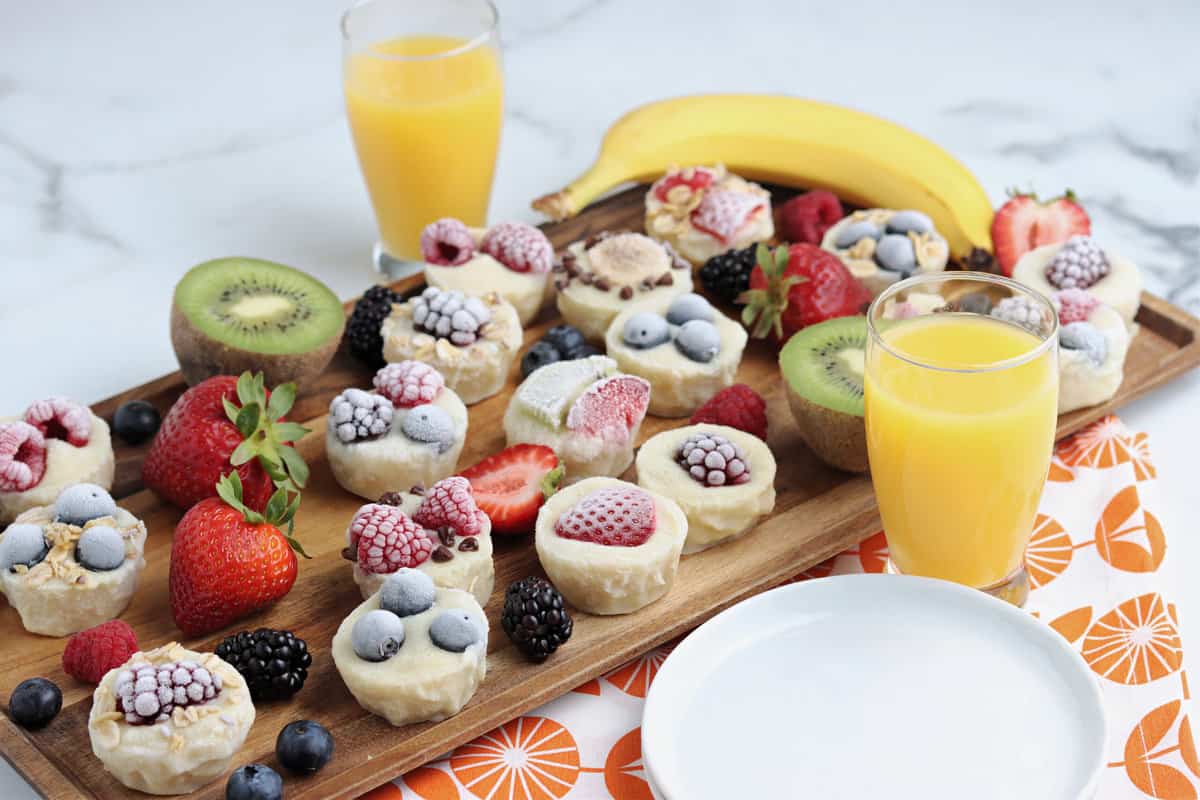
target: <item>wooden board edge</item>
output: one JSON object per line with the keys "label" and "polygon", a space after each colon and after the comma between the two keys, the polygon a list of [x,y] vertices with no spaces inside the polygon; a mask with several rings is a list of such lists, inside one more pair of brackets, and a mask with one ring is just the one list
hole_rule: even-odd
{"label": "wooden board edge", "polygon": [[0,714],[0,755],[31,788],[43,797],[55,800],[62,798],[96,797],[82,785],[76,782],[70,773],[63,770],[34,745],[21,729],[6,714]]}

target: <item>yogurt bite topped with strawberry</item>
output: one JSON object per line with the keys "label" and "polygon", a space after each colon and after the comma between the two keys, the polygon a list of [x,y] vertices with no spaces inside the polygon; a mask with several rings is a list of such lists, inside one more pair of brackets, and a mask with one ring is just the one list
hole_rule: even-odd
{"label": "yogurt bite topped with strawberry", "polygon": [[469,227],[455,218],[442,218],[426,226],[421,237],[422,255],[426,263],[424,273],[427,284],[444,290],[455,290],[470,294],[486,290],[495,292],[516,309],[521,325],[526,327],[536,317],[546,299],[549,277],[554,258],[552,244],[538,228],[522,223],[501,223],[486,229]]}
{"label": "yogurt bite topped with strawberry", "polygon": [[711,167],[694,166],[670,170],[652,185],[645,198],[645,229],[653,237],[669,244],[693,264],[698,265],[717,255],[769,239],[775,234],[769,191],[728,171],[720,164]]}

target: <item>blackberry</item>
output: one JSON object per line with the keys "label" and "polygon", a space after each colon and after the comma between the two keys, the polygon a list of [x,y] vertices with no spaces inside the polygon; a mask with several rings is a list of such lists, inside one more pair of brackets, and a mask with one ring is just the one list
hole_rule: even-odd
{"label": "blackberry", "polygon": [[715,256],[707,261],[699,270],[699,276],[702,286],[714,296],[723,302],[732,304],[740,294],[749,288],[750,274],[756,263],[755,253],[756,244],[746,248],[729,252]]}
{"label": "blackberry", "polygon": [[245,679],[252,697],[255,701],[284,699],[293,695],[303,687],[312,661],[306,642],[289,631],[261,628],[252,632],[242,631],[223,640],[215,650],[216,655],[232,665]]}
{"label": "blackberry", "polygon": [[350,353],[368,366],[375,368],[382,367],[385,363],[382,350],[383,346],[381,327],[384,319],[390,315],[393,303],[402,301],[401,296],[386,286],[376,285],[366,291],[356,304],[346,327],[345,336]]}
{"label": "blackberry", "polygon": [[537,577],[528,577],[509,585],[506,591],[504,607],[501,618],[503,628],[514,645],[529,659],[536,662],[543,661],[570,638],[573,628],[573,621],[565,608],[562,596],[547,580]]}

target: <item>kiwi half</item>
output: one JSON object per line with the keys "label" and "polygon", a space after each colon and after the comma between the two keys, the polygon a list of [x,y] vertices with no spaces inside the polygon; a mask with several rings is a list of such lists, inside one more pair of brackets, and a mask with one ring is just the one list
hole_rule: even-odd
{"label": "kiwi half", "polygon": [[867,330],[865,317],[853,316],[831,319],[802,329],[790,338],[780,352],[780,365],[788,390],[789,403],[803,440],[819,458],[834,467],[851,472],[867,472],[868,464],[864,422],[863,379]]}
{"label": "kiwi half", "polygon": [[263,372],[268,387],[291,381],[302,384],[321,373],[336,352],[345,325],[343,305],[327,286],[304,272],[276,263],[257,259],[233,257],[204,262],[188,271],[176,286],[171,317],[171,339],[185,380],[191,386],[219,373],[237,375],[246,370]]}

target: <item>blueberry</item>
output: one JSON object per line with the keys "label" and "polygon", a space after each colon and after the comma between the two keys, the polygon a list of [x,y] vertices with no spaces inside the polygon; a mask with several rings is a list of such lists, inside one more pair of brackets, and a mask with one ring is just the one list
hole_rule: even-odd
{"label": "blueberry", "polygon": [[712,323],[701,320],[691,320],[681,327],[675,339],[675,346],[684,356],[694,361],[706,363],[712,360],[720,350],[721,344],[720,334]]}
{"label": "blueberry", "polygon": [[154,436],[160,426],[161,418],[157,409],[148,402],[141,400],[134,400],[125,403],[118,407],[113,418],[113,432],[126,442],[132,445],[136,445],[148,440]]}
{"label": "blueberry", "polygon": [[958,300],[958,309],[963,312],[975,314],[985,315],[989,314],[992,306],[991,300],[985,293],[979,292],[975,292],[964,295]]}
{"label": "blueberry", "polygon": [[904,210],[894,214],[887,222],[887,229],[889,233],[904,234],[909,232],[920,233],[930,233],[934,231],[934,225],[930,217],[921,212],[913,210]]}
{"label": "blueberry", "polygon": [[565,360],[576,360],[590,357],[596,355],[603,355],[602,351],[598,348],[588,343],[583,344],[567,352],[564,356]]}
{"label": "blueberry", "polygon": [[279,774],[265,764],[249,764],[232,772],[227,782],[225,796],[226,800],[283,800],[283,782]]}
{"label": "blueberry", "polygon": [[430,638],[437,647],[450,652],[463,652],[470,646],[477,643],[481,637],[480,627],[470,612],[460,609],[444,611],[435,618],[429,629]]}
{"label": "blueberry", "polygon": [[93,519],[106,516],[114,516],[116,512],[116,504],[110,494],[101,487],[90,483],[80,483],[68,487],[59,494],[55,504],[56,521],[80,526]]}
{"label": "blueberry", "polygon": [[81,535],[76,546],[76,560],[87,569],[95,571],[109,571],[119,568],[125,561],[125,543],[121,534],[113,528],[105,525],[97,525],[87,528]]}
{"label": "blueberry", "polygon": [[48,546],[45,539],[43,530],[39,525],[21,523],[9,526],[0,537],[0,570],[6,570],[18,565],[33,566],[42,561],[48,552]]}
{"label": "blueberry", "polygon": [[549,342],[542,340],[535,342],[522,358],[520,368],[523,379],[539,368],[563,359],[564,355]]}
{"label": "blueberry", "polygon": [[362,659],[374,662],[384,661],[397,654],[405,639],[404,623],[393,612],[375,608],[359,618],[352,631],[352,643],[355,653]]}
{"label": "blueberry", "polygon": [[835,237],[834,244],[838,249],[846,249],[851,247],[860,240],[865,238],[878,239],[882,234],[882,230],[874,223],[864,220],[850,223],[841,228]]}
{"label": "blueberry", "polygon": [[1107,356],[1108,350],[1107,341],[1103,333],[1093,324],[1083,321],[1076,321],[1063,326],[1060,331],[1060,344],[1064,349],[1081,351],[1085,351],[1090,360],[1097,366],[1101,365]]}
{"label": "blueberry", "polygon": [[295,773],[315,773],[328,763],[334,752],[334,740],[329,731],[319,723],[309,720],[300,720],[289,723],[281,730],[276,740],[276,756],[282,766]]}
{"label": "blueberry", "polygon": [[712,307],[706,299],[697,293],[686,293],[675,298],[668,308],[666,315],[667,322],[674,325],[681,325],[690,320],[697,319],[712,322],[715,313]]}
{"label": "blueberry", "polygon": [[29,730],[40,729],[50,722],[60,712],[62,705],[62,693],[58,686],[50,680],[40,677],[25,680],[18,684],[11,694],[9,702],[9,714],[16,723]]}
{"label": "blueberry", "polygon": [[636,349],[646,349],[655,347],[668,341],[670,337],[670,331],[667,321],[660,315],[648,312],[640,312],[634,314],[627,319],[622,330],[622,337],[625,344]]}
{"label": "blueberry", "polygon": [[573,326],[564,324],[552,327],[545,333],[540,341],[548,343],[566,359],[567,353],[585,344],[585,338],[582,332]]}
{"label": "blueberry", "polygon": [[387,577],[382,585],[380,597],[380,607],[400,617],[408,616],[420,613],[432,607],[436,599],[436,588],[434,582],[426,573],[410,568],[402,568]]}
{"label": "blueberry", "polygon": [[404,418],[401,429],[405,436],[414,441],[436,446],[439,453],[443,453],[449,450],[454,441],[455,432],[453,422],[448,413],[437,405],[425,404],[412,408]]}
{"label": "blueberry", "polygon": [[900,234],[890,234],[880,237],[875,252],[875,261],[881,268],[897,272],[904,272],[913,269],[916,265],[915,251],[912,243],[908,237]]}

